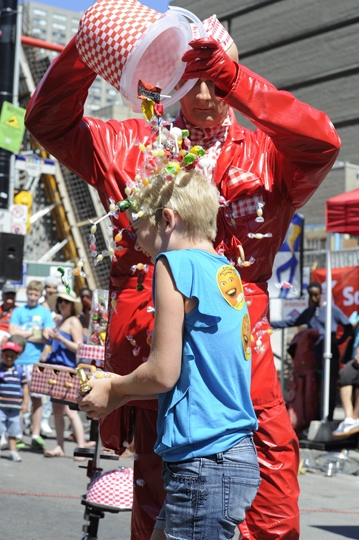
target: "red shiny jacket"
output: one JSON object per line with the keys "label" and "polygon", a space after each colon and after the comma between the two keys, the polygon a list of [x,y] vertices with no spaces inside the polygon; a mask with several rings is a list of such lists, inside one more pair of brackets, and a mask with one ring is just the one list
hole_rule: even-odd
{"label": "red shiny jacket", "polygon": [[[299,101],[290,93],[279,91],[270,83],[241,65],[235,83],[225,99],[226,103],[247,117],[259,129],[252,131],[241,127],[234,119],[214,172],[214,181],[228,203],[220,209],[216,245],[224,249],[225,255],[231,259],[238,258],[238,240],[242,243],[248,261],[251,256],[256,260],[251,266],[239,269],[243,280],[251,318],[252,330],[259,324],[262,329],[270,327],[263,318],[268,315],[268,299],[265,284],[271,275],[274,258],[282,244],[294,212],[306,203],[331,169],[339,151],[340,141],[331,122],[325,114]],[[124,189],[127,179],[133,179],[142,156],[135,143],[147,141],[149,131],[145,121],[141,119],[103,121],[83,116],[83,108],[89,88],[97,75],[80,60],[74,38],[53,62],[37,89],[28,107],[25,124],[34,137],[53,155],[79,176],[97,189],[103,205],[107,210],[110,197],[117,201],[124,198]],[[147,310],[151,303],[151,271],[146,274],[143,292],[134,291],[138,281],[130,271],[132,265],[145,261],[143,254],[132,249],[133,245],[124,235],[122,245],[127,248],[117,255],[118,262],[112,264],[110,280],[110,296],[114,290],[119,300],[117,310],[110,313],[106,358],[106,368],[124,375],[129,372],[148,357],[152,316]],[[262,338],[263,347],[253,351],[252,367],[252,396],[255,407],[259,409],[274,405],[282,400],[268,334]],[[273,237],[260,240],[248,238],[248,232],[272,233]],[[128,225],[126,216],[122,213],[114,222],[116,231]],[[255,221],[258,201],[264,203],[263,211],[264,223]],[[156,407],[154,402],[139,402],[138,406]],[[174,124],[184,127],[181,113]]]}

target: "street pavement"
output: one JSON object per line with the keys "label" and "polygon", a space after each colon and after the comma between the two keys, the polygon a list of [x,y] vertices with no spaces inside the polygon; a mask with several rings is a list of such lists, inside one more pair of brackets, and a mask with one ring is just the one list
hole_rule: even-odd
{"label": "street pavement", "polygon": [[[86,492],[87,478],[83,463],[75,462],[72,457],[75,446],[74,442],[65,442],[66,458],[44,458],[41,453],[32,452],[28,446],[21,451],[22,463],[14,463],[8,460],[8,450],[2,449],[0,464],[0,506],[1,510],[0,535],[1,539],[46,540],[80,540],[82,536],[84,506],[80,503],[80,497]],[[335,474],[326,477],[327,471],[303,468],[299,478],[301,489],[300,503],[301,515],[301,540],[322,540],[359,539],[359,476],[350,474]],[[98,539],[103,540],[130,540],[130,511],[107,515],[100,521]],[[120,467],[133,467],[132,457],[117,461],[101,460],[101,464],[105,471]],[[300,451],[302,459],[312,459],[328,452],[305,448]],[[348,456],[359,464],[359,451],[351,449]],[[53,436],[47,439],[47,448],[52,449],[56,444]],[[29,445],[31,438],[25,436],[24,440]]]}

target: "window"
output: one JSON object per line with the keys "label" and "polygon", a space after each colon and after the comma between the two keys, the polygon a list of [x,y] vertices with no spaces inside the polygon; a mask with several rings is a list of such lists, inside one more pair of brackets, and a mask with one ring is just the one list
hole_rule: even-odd
{"label": "window", "polygon": [[53,16],[53,19],[64,21],[67,21],[67,17],[65,15],[61,15],[56,13],[53,13],[52,18]]}
{"label": "window", "polygon": [[77,26],[78,26],[78,25],[80,21],[81,20],[72,18],[71,23]]}
{"label": "window", "polygon": [[34,18],[33,21],[33,23],[43,26],[47,26],[47,20],[36,18]]}
{"label": "window", "polygon": [[66,25],[58,23],[52,23],[52,27],[56,29],[62,30],[66,30]]}
{"label": "window", "polygon": [[57,32],[52,32],[52,36],[55,38],[62,39],[66,38],[66,34],[65,33]]}
{"label": "window", "polygon": [[101,88],[96,86],[91,86],[90,91],[94,93],[99,93],[101,92]]}
{"label": "window", "polygon": [[35,8],[32,11],[34,15],[45,16],[47,16],[47,11]]}
{"label": "window", "polygon": [[117,91],[114,89],[111,88],[107,90],[107,94],[114,96],[118,95],[117,94]]}

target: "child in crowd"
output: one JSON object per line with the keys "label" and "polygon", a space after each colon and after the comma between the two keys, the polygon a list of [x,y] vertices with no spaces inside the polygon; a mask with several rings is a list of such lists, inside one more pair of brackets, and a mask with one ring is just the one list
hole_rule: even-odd
{"label": "child in crowd", "polygon": [[155,450],[163,458],[163,478],[167,496],[151,539],[169,538],[232,538],[237,525],[245,519],[245,512],[251,505],[260,484],[258,463],[252,437],[257,424],[249,393],[251,368],[250,325],[240,275],[225,257],[216,253],[212,244],[216,234],[216,221],[219,204],[217,188],[196,171],[187,172],[181,169],[171,182],[165,174],[151,177],[130,195],[128,215],[137,238],[136,247],[155,262],[154,284],[155,320],[151,351],[148,360],[128,375],[88,381],[92,391],[78,401],[81,409],[92,418],[102,418],[118,407],[134,399],[158,397],[159,409]]}
{"label": "child in crowd", "polygon": [[[32,279],[27,286],[27,304],[15,309],[11,317],[9,329],[10,333],[20,335],[26,339],[26,345],[25,350],[15,364],[22,367],[26,373],[27,379],[30,385],[33,365],[39,362],[41,354],[49,337],[50,330],[55,327],[49,310],[38,303],[43,291],[43,283]],[[31,420],[32,436],[31,449],[45,451],[45,443],[40,434],[41,429],[42,407],[42,396],[39,394],[31,393]]]}
{"label": "child in crowd", "polygon": [[16,447],[16,439],[21,431],[21,423],[20,414],[27,411],[29,399],[29,394],[26,375],[22,368],[14,365],[15,361],[22,352],[22,348],[15,342],[9,340],[2,345],[0,372],[0,436],[7,432],[10,452],[10,460],[17,462],[21,462],[21,458]]}

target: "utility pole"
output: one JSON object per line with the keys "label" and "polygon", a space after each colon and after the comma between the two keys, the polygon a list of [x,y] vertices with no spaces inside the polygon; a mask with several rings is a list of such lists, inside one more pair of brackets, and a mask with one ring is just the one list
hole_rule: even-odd
{"label": "utility pole", "polygon": [[[17,16],[18,0],[0,0],[0,101],[0,111],[4,101],[13,103],[15,57],[16,49],[16,38]],[[8,209],[10,200],[12,196],[9,191],[11,172],[11,152],[7,150],[0,148],[0,209]]]}

